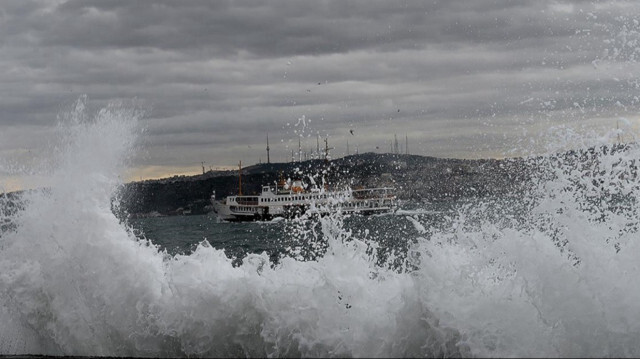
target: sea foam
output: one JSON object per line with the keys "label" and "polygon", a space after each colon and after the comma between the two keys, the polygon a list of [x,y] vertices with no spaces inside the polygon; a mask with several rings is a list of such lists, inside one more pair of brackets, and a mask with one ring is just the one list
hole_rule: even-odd
{"label": "sea foam", "polygon": [[638,356],[640,327],[638,249],[637,145],[614,151],[609,147],[595,147],[590,151],[528,159],[532,183],[529,191],[505,198],[486,198],[459,205],[440,223],[432,224],[420,210],[397,214],[393,220],[406,222],[416,230],[402,267],[380,264],[375,249],[385,231],[352,232],[338,214],[317,218],[312,231],[301,222],[286,223],[300,240],[323,240],[322,250],[311,260],[290,255],[272,264],[267,254],[249,254],[238,267],[225,253],[204,241],[190,254],[170,255],[151,243],[136,237],[130,227],[114,215],[120,177],[140,133],[137,112],[113,105],[89,116],[81,100],[75,111],[61,122],[58,154],[47,188],[23,194],[19,210],[2,212],[4,227],[0,240],[0,354],[35,354],[112,356],[353,356],[357,357],[444,356]]}

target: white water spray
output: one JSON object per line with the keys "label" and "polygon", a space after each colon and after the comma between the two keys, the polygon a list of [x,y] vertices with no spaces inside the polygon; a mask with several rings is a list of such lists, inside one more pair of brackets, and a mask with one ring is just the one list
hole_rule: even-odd
{"label": "white water spray", "polygon": [[137,130],[136,113],[113,105],[89,117],[81,106],[61,126],[63,137],[49,188],[24,194],[19,211],[2,211],[0,257],[0,354],[108,355],[127,356],[362,356],[638,356],[640,351],[636,338],[640,333],[640,287],[637,260],[638,204],[637,145],[614,151],[597,149],[565,156],[549,156],[528,162],[534,170],[532,191],[515,198],[499,198],[461,206],[457,214],[436,226],[423,220],[423,212],[400,213],[395,220],[404,221],[418,231],[408,257],[411,270],[396,271],[379,265],[371,250],[372,238],[386,233],[365,231],[367,238],[358,238],[338,216],[321,217],[319,229],[326,244],[321,255],[308,261],[287,257],[272,267],[267,254],[250,254],[238,268],[224,253],[203,242],[192,254],[171,256],[147,242],[138,240],[112,212],[112,199],[122,167],[134,147]]}
{"label": "white water spray", "polygon": [[65,133],[49,188],[25,194],[22,200],[23,209],[3,216],[13,225],[0,236],[0,318],[4,324],[0,330],[0,354],[19,354],[154,356],[447,356],[460,354],[459,339],[455,330],[440,327],[436,316],[421,303],[413,276],[379,268],[368,252],[366,244],[355,239],[332,218],[320,219],[329,245],[326,254],[313,262],[285,258],[275,267],[270,267],[268,255],[248,255],[241,267],[234,267],[222,250],[216,250],[204,242],[190,255],[170,256],[147,242],[138,240],[129,228],[112,214],[111,199],[120,181],[118,176],[135,143],[136,113],[115,106],[88,117],[81,103],[74,114],[61,125],[61,133]]}

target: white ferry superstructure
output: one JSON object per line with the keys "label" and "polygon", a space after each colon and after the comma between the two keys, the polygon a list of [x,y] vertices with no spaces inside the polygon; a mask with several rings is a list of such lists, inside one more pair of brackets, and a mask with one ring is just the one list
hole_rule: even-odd
{"label": "white ferry superstructure", "polygon": [[277,217],[292,217],[304,213],[311,213],[324,214],[335,211],[342,211],[342,213],[356,213],[367,214],[391,212],[396,209],[397,203],[393,188],[389,187],[358,189],[348,189],[331,191],[326,189],[313,188],[307,192],[303,187],[302,181],[293,181],[292,185],[280,184],[263,186],[260,195],[239,195],[229,196],[221,200],[215,200],[215,191],[211,197],[212,209],[220,219],[226,221],[244,221],[267,220]]}

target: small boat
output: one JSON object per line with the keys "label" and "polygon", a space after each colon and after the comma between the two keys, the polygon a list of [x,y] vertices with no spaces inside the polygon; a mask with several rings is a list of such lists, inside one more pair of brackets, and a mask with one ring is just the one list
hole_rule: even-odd
{"label": "small boat", "polygon": [[314,187],[308,190],[301,180],[286,182],[282,179],[274,185],[262,186],[261,194],[255,195],[242,195],[241,188],[238,195],[229,196],[221,200],[216,200],[215,190],[211,196],[211,200],[213,211],[222,221],[245,221],[268,220],[279,217],[292,218],[306,213],[322,215],[337,211],[344,213],[370,214],[391,212],[397,208],[397,200],[393,188],[389,187],[350,189],[346,188],[341,190],[329,190],[325,187]]}

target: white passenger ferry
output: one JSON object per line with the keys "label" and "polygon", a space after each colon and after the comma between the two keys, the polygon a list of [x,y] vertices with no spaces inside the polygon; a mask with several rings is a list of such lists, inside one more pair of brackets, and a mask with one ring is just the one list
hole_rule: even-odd
{"label": "white passenger ferry", "polygon": [[267,220],[277,217],[294,217],[303,213],[311,213],[324,214],[335,211],[341,211],[345,213],[355,213],[368,214],[389,212],[394,210],[397,205],[393,187],[386,187],[359,189],[348,189],[331,191],[325,188],[314,188],[306,191],[302,182],[298,180],[290,184],[283,181],[272,186],[263,186],[260,195],[241,195],[229,196],[222,200],[215,200],[215,191],[211,197],[213,210],[220,219],[227,221],[242,221]]}

